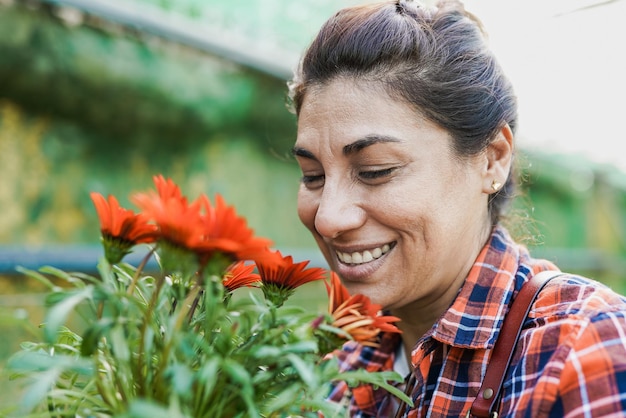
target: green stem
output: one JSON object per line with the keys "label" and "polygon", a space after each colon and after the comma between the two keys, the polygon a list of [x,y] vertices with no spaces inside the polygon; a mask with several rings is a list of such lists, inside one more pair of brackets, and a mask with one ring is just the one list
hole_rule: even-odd
{"label": "green stem", "polygon": [[[185,320],[197,304],[198,294],[200,290],[200,286],[194,286],[190,291],[182,305],[180,311],[178,312],[174,326],[170,333],[169,338],[161,353],[160,361],[154,379],[157,383],[163,373],[167,367],[170,353],[178,335],[178,332],[182,327]],[[161,393],[159,394],[167,396],[167,393]],[[165,398],[161,400],[167,401],[167,399]]]}
{"label": "green stem", "polygon": [[104,308],[104,301],[100,301],[98,305],[97,312],[97,318],[99,321],[102,317],[103,312]]}
{"label": "green stem", "polygon": [[137,268],[134,276],[127,290],[127,295],[132,295],[134,291],[145,266],[154,253],[157,247],[153,247],[146,255],[141,262]]}
{"label": "green stem", "polygon": [[158,301],[159,294],[165,282],[165,274],[162,273],[159,277],[156,283],[156,286],[151,296],[146,314],[142,324],[140,335],[140,349],[138,355],[137,367],[135,371],[136,376],[135,380],[138,386],[137,390],[139,395],[146,395],[146,388],[144,384],[146,376],[144,372],[145,339],[147,330],[152,319],[153,313]]}
{"label": "green stem", "polygon": [[[113,394],[108,391],[105,386],[101,378],[100,379],[97,375],[96,380],[96,384],[97,390],[102,399],[105,404],[109,406],[112,413],[116,408],[117,403]],[[98,360],[96,358],[96,369],[95,373],[104,373],[99,370]]]}
{"label": "green stem", "polygon": [[[188,317],[188,322],[191,324],[192,319],[195,312],[202,297],[203,293],[201,290],[195,297],[192,303],[191,309],[189,310]],[[195,288],[199,288],[197,285]]]}

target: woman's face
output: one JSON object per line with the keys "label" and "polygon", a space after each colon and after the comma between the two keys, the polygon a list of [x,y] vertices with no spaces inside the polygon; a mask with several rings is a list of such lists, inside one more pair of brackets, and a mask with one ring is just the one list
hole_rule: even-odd
{"label": "woman's face", "polygon": [[488,163],[484,155],[462,159],[454,154],[448,132],[423,118],[406,103],[391,98],[375,85],[343,79],[308,91],[299,115],[298,132],[294,152],[303,174],[298,196],[298,213],[301,220],[312,233],[331,268],[338,273],[351,294],[362,293],[389,309],[400,308],[412,303],[429,305],[458,290],[491,231],[487,210],[488,186],[493,179],[486,178]]}

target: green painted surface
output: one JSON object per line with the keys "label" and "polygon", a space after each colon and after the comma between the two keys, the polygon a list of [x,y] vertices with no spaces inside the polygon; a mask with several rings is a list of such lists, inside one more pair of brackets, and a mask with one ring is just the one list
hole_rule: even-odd
{"label": "green painted surface", "polygon": [[253,133],[260,149],[284,148],[293,136],[293,118],[285,110],[285,82],[233,65],[229,62],[176,45],[154,39],[147,41],[127,33],[107,33],[98,28],[86,26],[69,27],[54,17],[41,11],[20,7],[0,7],[0,97],[13,101],[31,113],[69,121],[82,127],[101,144],[99,148],[110,148],[125,144],[156,144],[182,149],[215,135]]}
{"label": "green painted surface", "polygon": [[306,246],[311,244],[295,215],[295,195],[299,173],[288,151],[295,136],[295,120],[285,107],[286,82],[180,46],[152,39],[143,41],[129,33],[108,32],[89,26],[69,27],[43,10],[18,6],[10,7],[0,6],[0,175],[3,181],[0,187],[0,244],[42,245],[60,243],[97,243],[97,225],[88,192],[113,193],[124,202],[130,192],[150,188],[152,175],[160,173],[174,178],[189,195],[220,193],[246,217],[258,233],[272,239],[280,246]]}
{"label": "green painted surface", "polygon": [[212,198],[218,192],[243,215],[258,234],[271,238],[280,246],[307,246],[309,237],[296,219],[295,196],[298,187],[299,171],[291,158],[259,152],[251,136],[215,135],[209,140],[200,140],[182,151],[166,143],[121,143],[104,147],[92,137],[85,141],[85,132],[75,126],[47,120],[40,117],[28,117],[14,105],[4,101],[0,106],[0,176],[3,180],[0,192],[0,205],[3,211],[0,221],[0,243],[41,245],[55,243],[92,243],[98,241],[98,223],[88,193],[92,191],[116,195],[124,205],[130,206],[128,199],[130,193],[152,188],[152,176],[159,173],[173,178],[191,199],[203,192]]}
{"label": "green painted surface", "polygon": [[112,0],[113,3],[123,2],[138,5],[155,6],[174,15],[185,17],[190,20],[236,32],[253,41],[260,38],[265,41],[270,42],[285,50],[300,51],[311,39],[314,33],[328,17],[341,8],[352,5],[368,3],[368,0],[314,0],[304,1],[282,0],[127,0]]}

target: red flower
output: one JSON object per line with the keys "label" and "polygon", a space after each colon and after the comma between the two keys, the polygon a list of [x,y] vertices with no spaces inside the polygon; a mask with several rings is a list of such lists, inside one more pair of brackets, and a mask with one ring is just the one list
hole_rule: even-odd
{"label": "red flower", "polygon": [[371,303],[368,297],[360,294],[350,296],[347,290],[342,284],[337,274],[331,271],[331,284],[325,283],[329,296],[329,312],[333,318],[332,326],[340,329],[344,332],[350,335],[352,339],[362,344],[375,347],[378,345],[376,339],[380,332],[401,332],[393,323],[399,321],[398,317],[381,315],[381,306],[376,304]]}
{"label": "red flower", "polygon": [[92,192],[90,195],[95,207],[100,223],[100,230],[103,238],[103,242],[106,256],[110,263],[114,264],[120,261],[129,251],[132,246],[142,243],[150,243],[155,241],[157,232],[156,227],[148,222],[150,220],[143,214],[136,214],[131,210],[122,208],[119,204],[118,200],[112,195],[108,195],[108,200],[98,193]]}
{"label": "red flower", "polygon": [[171,198],[179,200],[184,200],[186,203],[186,199],[183,195],[178,185],[177,185],[170,179],[165,179],[162,175],[158,175],[153,177],[153,181],[155,184],[157,191],[159,195],[163,200],[167,200]]}
{"label": "red flower", "polygon": [[170,180],[166,180],[161,176],[155,176],[154,181],[158,192],[137,193],[130,198],[147,216],[155,222],[158,227],[161,239],[181,248],[192,250],[198,246],[203,236],[203,225],[200,201],[189,204],[176,185]]}
{"label": "red flower", "polygon": [[288,289],[294,289],[306,283],[324,278],[326,274],[326,270],[317,267],[307,268],[309,261],[294,263],[292,256],[287,256],[283,257],[280,251],[275,251],[273,256],[265,261],[259,261],[256,263],[262,281],[264,285],[273,285]]}
{"label": "red flower", "polygon": [[306,268],[309,261],[294,263],[291,256],[283,257],[279,251],[272,252],[266,249],[266,255],[263,260],[255,261],[261,278],[262,284],[262,290],[266,298],[276,306],[281,306],[288,297],[294,292],[296,288],[306,283],[325,278],[326,270],[319,268]]}
{"label": "red flower", "polygon": [[254,264],[249,265],[245,265],[244,261],[240,261],[231,265],[225,272],[222,283],[228,292],[232,292],[237,289],[244,286],[251,287],[260,282],[260,278],[259,274],[253,273],[255,266]]}
{"label": "red flower", "polygon": [[205,195],[201,195],[196,201],[189,203],[176,184],[170,179],[166,179],[161,176],[155,176],[154,181],[157,191],[135,194],[132,198],[133,202],[157,224],[162,239],[175,248],[186,250],[196,255],[200,268],[206,267],[213,258],[216,262],[209,266],[210,273],[220,274],[226,266],[237,260],[259,260],[267,254],[267,249],[271,244],[270,240],[254,236],[252,229],[248,228],[245,218],[239,217],[233,207],[228,207],[220,195],[216,195],[216,203],[214,207]]}
{"label": "red flower", "polygon": [[234,208],[227,205],[221,195],[217,194],[215,200],[215,206],[213,206],[205,195],[200,196],[199,200],[205,212],[202,218],[203,228],[203,237],[194,249],[204,258],[208,259],[217,252],[230,256],[234,260],[253,260],[258,261],[267,258],[268,248],[273,242],[268,239],[254,236],[254,231],[247,226],[246,219],[237,215]]}
{"label": "red flower", "polygon": [[131,210],[122,208],[114,196],[109,195],[107,201],[100,193],[92,192],[90,195],[96,209],[100,222],[102,235],[112,238],[118,239],[132,244],[147,243],[154,242],[156,235],[156,227],[148,223],[148,218],[142,214],[136,214]]}

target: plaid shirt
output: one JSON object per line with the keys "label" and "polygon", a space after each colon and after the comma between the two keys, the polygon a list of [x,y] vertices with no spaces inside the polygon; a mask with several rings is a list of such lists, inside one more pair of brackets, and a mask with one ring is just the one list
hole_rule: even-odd
{"label": "plaid shirt", "polygon": [[[527,319],[504,382],[500,412],[500,417],[626,417],[626,299],[597,282],[570,274],[556,277],[541,291]],[[411,395],[415,405],[405,417],[464,417],[477,394],[505,315],[514,296],[528,278],[540,271],[557,268],[547,261],[531,259],[526,248],[514,243],[504,228],[497,227],[478,257],[456,299],[431,330],[418,341],[411,355],[416,382]],[[366,385],[350,389],[341,381],[332,388],[329,400],[349,402],[352,417],[394,417],[398,401],[385,391]],[[337,355],[341,370],[363,368],[371,371],[392,370],[396,350],[401,338],[394,334],[381,335],[381,346],[376,349],[348,343]]]}

